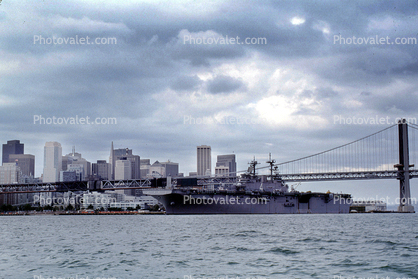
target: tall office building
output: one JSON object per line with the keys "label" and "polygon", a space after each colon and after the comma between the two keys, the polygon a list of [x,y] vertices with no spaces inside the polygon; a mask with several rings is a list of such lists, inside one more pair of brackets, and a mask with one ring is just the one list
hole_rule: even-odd
{"label": "tall office building", "polygon": [[215,168],[215,176],[218,177],[223,177],[231,175],[229,173],[229,167],[223,166],[218,166],[216,167]]}
{"label": "tall office building", "polygon": [[30,154],[10,154],[9,157],[9,162],[12,163],[16,163],[18,167],[19,166],[21,170],[23,175],[27,177],[34,177],[35,175],[35,156]]}
{"label": "tall office building", "polygon": [[172,177],[178,177],[179,171],[179,164],[177,163],[172,162],[168,161],[166,162],[162,162],[156,161],[150,166],[149,171],[148,177],[156,177],[158,178],[171,176]]}
{"label": "tall office building", "polygon": [[66,171],[60,171],[60,180],[61,182],[78,181],[78,179],[76,171],[64,170]]}
{"label": "tall office building", "polygon": [[140,177],[143,178],[147,177],[148,176],[151,165],[150,163],[150,159],[140,159]]}
{"label": "tall office building", "polygon": [[9,184],[20,183],[22,182],[21,177],[21,171],[19,166],[15,163],[4,163],[0,168],[0,184]]}
{"label": "tall office building", "polygon": [[104,160],[97,160],[97,163],[93,163],[92,166],[92,174],[101,178],[102,179],[106,180],[111,179],[111,165]]}
{"label": "tall office building", "polygon": [[[15,163],[4,163],[0,168],[0,184],[10,184],[23,183],[22,174],[19,166]],[[19,203],[19,197],[22,196],[27,196],[30,194],[18,194],[12,193],[8,194],[6,193],[1,195],[0,196],[0,205],[4,204],[15,205]]]}
{"label": "tall office building", "polygon": [[131,177],[127,179],[140,179],[141,177],[140,164],[140,156],[132,154],[132,149],[126,148],[118,149],[114,149],[113,146],[113,141],[111,144],[111,149],[110,153],[109,162],[111,165],[111,175],[112,179],[116,179],[116,161],[119,160],[127,160],[131,162]]}
{"label": "tall office building", "polygon": [[80,179],[82,180],[86,180],[86,179],[91,173],[91,163],[85,159],[84,159],[80,153],[75,152],[75,148],[73,145],[72,153],[70,153],[64,156],[62,156],[62,170],[64,171],[68,170],[68,166],[71,165],[81,165],[83,168]]}
{"label": "tall office building", "polygon": [[24,146],[23,142],[21,145],[20,140],[10,140],[12,141],[7,141],[7,144],[3,144],[2,155],[2,163],[9,163],[9,155],[12,154],[24,154]]}
{"label": "tall office building", "polygon": [[130,161],[125,158],[121,158],[118,160],[116,160],[115,165],[115,180],[122,180],[131,179],[132,175],[131,170],[132,170],[131,165],[131,161]]}
{"label": "tall office building", "polygon": [[60,177],[60,172],[62,169],[62,148],[60,143],[56,142],[46,142],[44,149],[44,163],[43,178],[43,182],[55,182],[59,181]]}
{"label": "tall office building", "polygon": [[[216,167],[228,167],[229,176],[236,176],[236,171],[237,171],[235,154],[229,154],[227,155],[219,155],[217,156],[217,160]],[[225,171],[225,169],[222,170]]]}
{"label": "tall office building", "polygon": [[211,147],[206,145],[201,145],[203,146],[197,146],[197,174],[198,176],[211,175]]}

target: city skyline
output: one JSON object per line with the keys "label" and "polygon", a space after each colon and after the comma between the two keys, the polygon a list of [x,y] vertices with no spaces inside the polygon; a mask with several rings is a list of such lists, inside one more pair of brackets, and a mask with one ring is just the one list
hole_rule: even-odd
{"label": "city skyline", "polygon": [[[109,168],[111,169],[111,163],[110,163],[112,156],[107,159],[99,159],[87,160],[81,157],[81,153],[75,152],[75,145],[72,146],[72,152],[62,156],[62,152],[63,146],[58,142],[46,142],[44,146],[44,156],[42,156],[42,171],[34,173],[39,175],[33,175],[33,177],[38,178],[42,177],[45,167],[45,154],[48,154],[54,157],[56,152],[61,152],[61,172],[67,170],[67,164],[70,165],[74,159],[70,159],[75,157],[78,161],[75,164],[81,164],[85,166],[85,178],[92,172],[92,165],[98,162],[105,162],[110,165]],[[118,148],[112,150],[117,151],[117,155],[114,153],[115,163],[117,160],[117,158],[129,156],[136,157],[134,156],[140,157],[132,154],[132,149],[126,148]],[[235,154],[219,154],[215,156],[217,156],[218,160],[209,159],[211,165],[214,170],[217,165],[219,158],[221,158],[233,156],[235,159]],[[20,154],[12,156],[14,159],[21,158],[26,158],[23,156],[30,156],[32,161],[36,162],[34,155],[28,154]],[[161,161],[160,165],[161,164],[177,164],[178,166],[181,164],[172,162],[169,158],[166,162]],[[190,172],[194,172],[198,169],[196,165],[196,170],[192,170],[188,172],[179,171],[179,173],[183,173],[185,177]],[[207,147],[211,150],[211,147],[206,145],[198,146],[196,148],[203,147]],[[111,148],[113,148],[113,140],[111,143]],[[51,166],[52,163],[48,161],[48,165]],[[58,173],[58,181],[61,176]],[[55,162],[54,164],[59,165],[59,162]],[[237,171],[244,172],[245,169]],[[154,163],[159,163],[157,159]],[[50,149],[53,148],[53,151],[50,151]],[[212,175],[216,174],[213,171]],[[18,143],[21,140],[17,140]],[[25,168],[29,168],[26,165]],[[144,159],[147,160],[152,160],[150,159]],[[216,155],[211,155],[212,157]],[[34,164],[32,163],[32,164],[34,168]],[[211,154],[211,151],[208,153]],[[111,173],[111,170],[108,172]],[[236,170],[236,166],[234,170]],[[59,148],[56,150],[54,149]]]}

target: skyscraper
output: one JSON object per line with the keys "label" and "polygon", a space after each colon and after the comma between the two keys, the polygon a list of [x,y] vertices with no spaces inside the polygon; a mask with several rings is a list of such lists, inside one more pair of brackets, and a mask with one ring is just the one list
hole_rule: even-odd
{"label": "skyscraper", "polygon": [[21,170],[23,175],[27,177],[31,177],[35,176],[35,156],[30,154],[10,154],[9,157],[9,162],[12,163],[16,163],[18,167],[19,166]]}
{"label": "skyscraper", "polygon": [[24,154],[24,146],[23,142],[21,145],[20,140],[10,140],[12,141],[7,141],[7,144],[3,144],[2,155],[2,163],[9,163],[9,155],[12,154]]}
{"label": "skyscraper", "polygon": [[155,162],[150,166],[149,171],[148,177],[158,177],[156,178],[172,176],[173,177],[177,177],[179,173],[179,165],[178,163],[170,162],[169,160],[166,162],[161,162],[157,161]]}
{"label": "skyscraper", "polygon": [[127,160],[131,162],[131,177],[127,179],[139,179],[141,178],[140,171],[140,156],[132,154],[132,149],[126,148],[118,149],[114,149],[113,146],[113,141],[111,144],[111,149],[110,153],[109,162],[111,165],[111,175],[112,179],[116,179],[116,170],[115,172],[116,165],[116,161],[119,160]]}
{"label": "skyscraper", "polygon": [[197,146],[197,175],[199,176],[203,176],[209,174],[210,176],[211,172],[211,147],[206,145],[200,145],[202,146]]}
{"label": "skyscraper", "polygon": [[75,152],[75,148],[73,145],[72,153],[70,153],[64,156],[62,156],[62,170],[68,170],[68,166],[71,164],[76,165],[82,165],[83,167],[83,172],[82,170],[80,180],[85,180],[91,173],[91,163],[85,159],[84,159],[80,153]]}
{"label": "skyscraper", "polygon": [[106,180],[111,179],[111,165],[104,160],[97,160],[97,163],[93,163],[92,166],[92,174],[101,178],[102,179]]}
{"label": "skyscraper", "polygon": [[46,142],[44,149],[44,163],[43,178],[43,182],[55,182],[59,181],[60,177],[60,172],[62,169],[62,148],[60,143],[56,142]]}
{"label": "skyscraper", "polygon": [[217,156],[217,160],[216,167],[228,167],[229,171],[229,176],[236,176],[236,163],[235,154],[229,154],[227,155],[219,155]]}
{"label": "skyscraper", "polygon": [[0,184],[7,184],[18,183],[22,182],[21,179],[21,171],[19,166],[15,163],[4,163],[0,168]]}
{"label": "skyscraper", "polygon": [[131,179],[132,175],[131,170],[132,170],[131,165],[131,161],[130,161],[125,158],[121,158],[115,161],[115,180],[120,180]]}

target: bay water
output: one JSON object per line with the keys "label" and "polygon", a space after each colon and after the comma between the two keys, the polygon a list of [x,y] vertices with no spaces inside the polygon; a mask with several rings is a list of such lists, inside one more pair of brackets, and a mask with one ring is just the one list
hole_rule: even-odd
{"label": "bay water", "polygon": [[418,214],[320,214],[316,215],[193,215],[175,216],[171,215],[83,216],[74,215],[24,216],[0,216],[0,278],[75,278],[79,279],[114,278],[180,278],[184,279],[211,278],[330,278],[338,279],[379,278],[418,278]]}

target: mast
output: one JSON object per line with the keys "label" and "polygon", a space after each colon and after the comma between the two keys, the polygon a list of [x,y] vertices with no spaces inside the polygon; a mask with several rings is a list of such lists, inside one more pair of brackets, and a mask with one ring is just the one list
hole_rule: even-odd
{"label": "mast", "polygon": [[250,173],[250,175],[254,176],[255,178],[256,174],[256,165],[259,164],[256,160],[254,155],[254,159],[251,162],[247,163],[251,166],[249,167]]}
{"label": "mast", "polygon": [[272,161],[271,157],[271,153],[269,153],[269,160],[265,163],[268,163],[270,167],[270,178],[272,182],[273,180],[273,169],[275,168],[274,163],[275,165],[276,160],[273,159]]}

